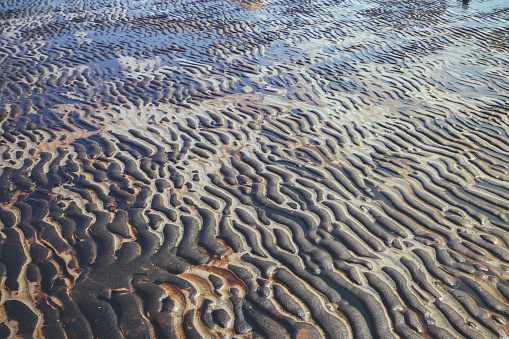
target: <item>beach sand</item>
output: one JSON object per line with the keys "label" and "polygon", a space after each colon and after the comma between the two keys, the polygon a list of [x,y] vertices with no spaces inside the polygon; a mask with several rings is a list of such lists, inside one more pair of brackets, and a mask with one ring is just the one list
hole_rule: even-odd
{"label": "beach sand", "polygon": [[7,1],[0,5],[0,337],[103,338],[509,338],[509,54],[508,5],[502,1],[398,1],[394,0],[240,1],[84,1]]}

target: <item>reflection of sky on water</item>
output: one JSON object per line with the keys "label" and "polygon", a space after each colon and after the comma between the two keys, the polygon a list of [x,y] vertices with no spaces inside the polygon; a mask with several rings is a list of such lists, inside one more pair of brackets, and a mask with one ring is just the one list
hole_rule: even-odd
{"label": "reflection of sky on water", "polygon": [[[460,51],[467,53],[473,47],[466,39],[455,39],[453,43],[417,34],[424,27],[446,22],[449,27],[459,29],[486,26],[475,14],[483,15],[509,6],[509,0],[423,0],[419,1],[377,0],[216,0],[200,2],[201,10],[188,11],[198,3],[191,0],[164,2],[157,0],[114,0],[111,5],[113,16],[107,17],[95,0],[77,5],[87,11],[70,11],[71,1],[63,0],[57,6],[44,6],[46,21],[63,28],[57,36],[49,32],[44,38],[66,50],[77,52],[76,46],[80,46],[79,53],[90,53],[108,46],[101,59],[82,60],[77,63],[104,71],[108,66],[115,71],[115,76],[122,77],[122,72],[140,74],[147,68],[151,70],[162,68],[174,70],[173,80],[193,82],[187,74],[179,75],[178,70],[188,61],[202,63],[235,77],[253,88],[259,87],[256,81],[265,81],[283,88],[286,81],[277,77],[280,72],[275,66],[285,65],[292,69],[299,63],[305,68],[314,63],[311,72],[319,74],[322,63],[312,58],[324,58],[333,64],[326,67],[345,70],[352,76],[357,76],[362,65],[370,62],[379,65],[393,62],[384,72],[390,73],[400,68],[410,67],[430,58],[437,62],[445,58],[452,72],[470,74],[486,65],[473,65],[470,59],[455,56]],[[226,50],[233,48],[253,55],[252,65],[261,66],[266,72],[259,78],[247,76],[234,68],[243,57],[234,53],[224,56],[206,57],[207,50],[216,48],[219,44]],[[333,86],[340,84],[348,93],[352,85],[350,79],[334,75]],[[227,25],[234,26],[243,22],[249,23],[249,29],[242,27],[231,31],[222,29]],[[136,64],[125,61],[140,57],[151,60],[150,64]],[[251,40],[264,46],[263,51],[251,50]],[[382,22],[389,28],[382,31],[370,23]],[[164,27],[177,22],[179,29],[166,31]],[[113,28],[95,27],[103,20]],[[74,30],[74,23],[86,21],[79,30]],[[63,8],[70,13],[66,18],[58,8]],[[492,22],[489,29],[506,24]],[[202,20],[207,20],[208,26],[201,25]],[[406,30],[411,31],[409,35],[400,34]],[[258,91],[265,93],[262,84]],[[234,92],[242,90],[240,85]],[[410,50],[414,52],[409,55],[405,54]],[[390,55],[398,55],[391,60]]]}
{"label": "reflection of sky on water", "polygon": [[[490,11],[496,9],[501,9],[509,7],[509,0],[456,0],[456,2],[460,4],[462,8],[467,9],[479,11]],[[235,3],[243,7],[247,10],[256,10],[261,8],[262,6],[271,4],[271,1],[257,0],[234,0]],[[451,5],[455,0],[451,1]],[[298,5],[298,2],[295,3]]]}
{"label": "reflection of sky on water", "polygon": [[490,11],[495,9],[499,9],[508,8],[509,6],[509,1],[505,0],[459,0],[463,8],[468,9],[480,11]]}

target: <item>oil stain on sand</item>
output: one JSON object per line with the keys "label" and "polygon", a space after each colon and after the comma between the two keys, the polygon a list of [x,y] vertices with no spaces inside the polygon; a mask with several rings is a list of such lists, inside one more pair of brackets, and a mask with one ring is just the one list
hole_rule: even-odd
{"label": "oil stain on sand", "polygon": [[394,0],[244,1],[19,1],[7,0],[0,3],[0,305],[0,337],[97,338],[288,338],[505,338],[509,337],[509,129],[508,6],[502,1],[398,1]]}

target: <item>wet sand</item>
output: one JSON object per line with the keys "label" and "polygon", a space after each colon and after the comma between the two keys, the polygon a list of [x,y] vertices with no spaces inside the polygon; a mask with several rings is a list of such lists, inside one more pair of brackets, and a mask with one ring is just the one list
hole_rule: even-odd
{"label": "wet sand", "polygon": [[302,1],[81,1],[62,3],[7,0],[0,7],[0,337],[97,338],[509,338],[509,30],[509,7],[502,1],[396,1],[392,0]]}

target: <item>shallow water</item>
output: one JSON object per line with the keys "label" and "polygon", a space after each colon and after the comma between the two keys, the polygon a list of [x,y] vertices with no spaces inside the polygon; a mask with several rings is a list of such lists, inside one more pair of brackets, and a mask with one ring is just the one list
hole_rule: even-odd
{"label": "shallow water", "polygon": [[92,338],[151,337],[240,337],[355,338],[388,337],[481,338],[509,337],[509,158],[508,5],[503,1],[396,1],[392,0],[302,1],[97,1],[9,1],[0,3],[0,276],[0,337]]}

